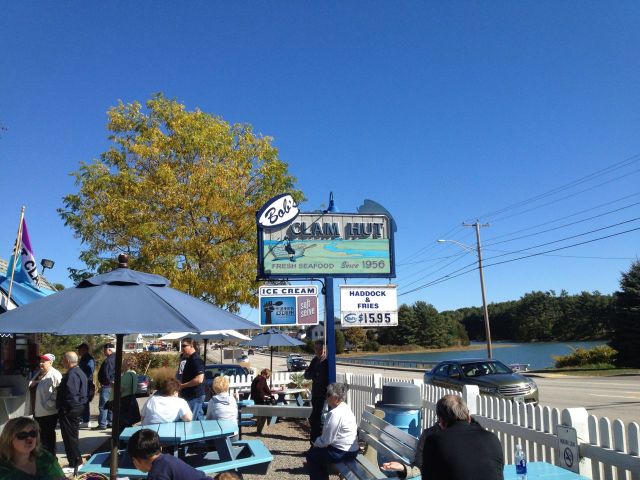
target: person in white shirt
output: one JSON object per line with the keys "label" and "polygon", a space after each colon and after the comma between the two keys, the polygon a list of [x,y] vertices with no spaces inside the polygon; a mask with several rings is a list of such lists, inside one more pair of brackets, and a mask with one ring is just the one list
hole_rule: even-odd
{"label": "person in white shirt", "polygon": [[141,412],[141,424],[144,425],[173,422],[181,420],[187,422],[192,421],[192,413],[186,401],[178,396],[180,384],[180,382],[174,378],[169,378],[161,384],[158,393],[151,397],[144,405]]}
{"label": "person in white shirt", "polygon": [[238,415],[238,409],[236,399],[229,392],[229,381],[227,377],[221,375],[213,379],[212,388],[214,395],[208,402],[206,420],[230,420],[237,423]]}
{"label": "person in white shirt", "polygon": [[56,454],[56,436],[55,429],[58,418],[58,411],[56,404],[57,389],[60,384],[62,379],[62,375],[53,365],[55,358],[54,354],[48,353],[40,357],[40,369],[36,374],[30,384],[29,388],[35,394],[32,396],[33,402],[33,414],[34,418],[40,427],[41,437],[41,443],[44,448],[54,455]]}
{"label": "person in white shirt", "polygon": [[332,383],[327,388],[327,402],[329,409],[322,432],[321,436],[316,439],[306,456],[310,480],[328,480],[329,476],[328,468],[329,464],[356,458],[359,451],[357,436],[357,423],[355,417],[350,408],[345,402],[347,388],[347,384]]}

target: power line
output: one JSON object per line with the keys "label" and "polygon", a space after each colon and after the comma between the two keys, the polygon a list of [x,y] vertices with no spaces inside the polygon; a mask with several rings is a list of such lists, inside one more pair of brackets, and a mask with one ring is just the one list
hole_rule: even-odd
{"label": "power line", "polygon": [[529,230],[547,225],[569,218],[601,208],[627,199],[636,196],[640,195],[640,191],[632,194],[607,202],[597,205],[593,207],[587,208],[571,214],[556,218],[552,220],[528,227],[527,227],[507,233],[488,238],[487,241],[490,242],[496,239],[502,238],[506,236],[513,235]]}
{"label": "power line", "polygon": [[621,222],[603,227],[586,232],[574,235],[557,240],[547,242],[530,247],[525,248],[513,251],[512,252],[494,256],[493,257],[489,257],[485,260],[488,260],[518,253],[549,245],[591,234],[600,231],[604,230],[618,226],[640,220],[640,216],[632,219]]}
{"label": "power line", "polygon": [[640,205],[640,202],[635,202],[635,203],[606,212],[596,215],[572,222],[555,227],[530,234],[496,242],[489,242],[484,245],[487,246],[495,245],[505,243],[534,236],[564,228],[591,220],[624,210],[631,207],[635,206]]}
{"label": "power line", "polygon": [[[640,230],[640,227],[635,228],[601,237],[561,247],[516,258],[484,265],[485,268],[488,267],[512,262],[536,256],[544,255],[549,253],[566,249],[606,239],[625,234]],[[469,273],[477,269],[476,267],[456,275],[452,275],[462,269],[453,272],[414,289],[398,294],[398,296],[403,296],[443,282]],[[469,264],[468,267],[474,264]]]}
{"label": "power line", "polygon": [[636,154],[626,159],[592,173],[583,177],[581,177],[573,181],[524,200],[520,201],[495,211],[475,216],[478,218],[488,218],[493,216],[536,201],[542,199],[573,187],[586,182],[592,179],[606,174],[617,169],[625,167],[634,163],[640,160],[640,154]]}

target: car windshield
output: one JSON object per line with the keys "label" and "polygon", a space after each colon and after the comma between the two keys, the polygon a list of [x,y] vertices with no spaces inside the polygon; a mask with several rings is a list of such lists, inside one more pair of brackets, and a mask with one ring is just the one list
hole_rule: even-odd
{"label": "car windshield", "polygon": [[482,362],[477,362],[460,365],[465,377],[472,377],[496,374],[508,374],[513,373],[512,370],[500,362],[492,361],[486,361]]}

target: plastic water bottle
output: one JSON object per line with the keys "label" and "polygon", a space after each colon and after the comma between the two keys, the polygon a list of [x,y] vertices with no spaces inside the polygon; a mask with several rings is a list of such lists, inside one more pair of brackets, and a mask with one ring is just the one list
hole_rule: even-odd
{"label": "plastic water bottle", "polygon": [[519,480],[527,480],[527,462],[526,457],[521,445],[519,443],[516,447],[515,454],[516,478]]}

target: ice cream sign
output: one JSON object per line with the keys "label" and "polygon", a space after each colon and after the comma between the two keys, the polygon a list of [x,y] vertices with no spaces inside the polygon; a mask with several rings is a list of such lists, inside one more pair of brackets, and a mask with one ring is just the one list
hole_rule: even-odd
{"label": "ice cream sign", "polygon": [[265,326],[272,325],[314,325],[318,323],[318,303],[317,299],[318,291],[317,286],[313,285],[296,286],[294,285],[279,285],[277,286],[270,285],[259,287],[259,302],[261,314],[261,325]]}

